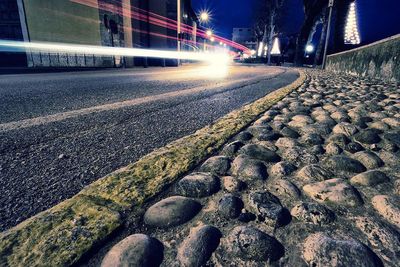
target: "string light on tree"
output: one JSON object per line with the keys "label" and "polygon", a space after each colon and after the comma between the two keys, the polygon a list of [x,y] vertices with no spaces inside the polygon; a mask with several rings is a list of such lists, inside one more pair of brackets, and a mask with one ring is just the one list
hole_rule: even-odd
{"label": "string light on tree", "polygon": [[356,13],[356,5],[353,1],[350,5],[345,28],[345,34],[344,43],[346,44],[350,44],[355,45],[360,44],[360,34],[359,34],[357,18]]}
{"label": "string light on tree", "polygon": [[275,38],[273,44],[271,51],[271,55],[279,55],[281,54],[279,40],[278,38]]}
{"label": "string light on tree", "polygon": [[262,55],[264,45],[262,41],[261,43],[260,41],[258,49],[258,54],[257,52],[258,57],[261,57]]}
{"label": "string light on tree", "polygon": [[267,57],[268,51],[268,47],[266,44],[264,47],[264,56]]}

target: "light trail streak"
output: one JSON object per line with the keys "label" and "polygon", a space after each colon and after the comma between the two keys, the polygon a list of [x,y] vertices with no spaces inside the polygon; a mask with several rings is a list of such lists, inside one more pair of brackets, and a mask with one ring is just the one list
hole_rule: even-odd
{"label": "light trail streak", "polygon": [[[99,4],[96,0],[70,0],[72,2],[92,7],[98,9],[111,12],[123,16],[124,13],[122,9],[124,9],[131,12],[131,18],[151,23],[151,24],[177,31],[177,21],[169,18],[164,17],[158,14],[146,11],[136,7],[130,7],[130,10],[123,5],[120,7],[116,1],[110,1],[116,4],[102,3]],[[213,36],[217,42],[222,42],[226,44],[231,47],[244,51],[246,53],[250,53],[250,50],[246,47],[232,41],[216,35]],[[194,27],[181,23],[181,30],[186,33],[192,34]],[[197,28],[197,36],[209,39],[208,38],[206,31]],[[189,41],[187,40],[181,40],[184,41]]]}
{"label": "light trail streak", "polygon": [[[137,32],[154,36],[173,40],[181,40],[176,37],[177,36],[172,36],[160,33],[143,30],[135,29],[129,26],[125,26],[121,25],[120,27],[121,27],[125,30],[134,31],[132,32]],[[92,23],[99,23],[99,20],[85,18],[81,16],[79,16],[64,12],[58,12],[58,14],[62,14],[69,17],[69,18],[76,19],[83,19],[87,22]],[[200,49],[196,46],[200,43],[192,40],[183,40],[186,41],[182,44],[193,48],[196,50]],[[214,46],[214,45],[209,44],[206,46],[214,48],[219,48],[218,46]],[[53,11],[49,8],[44,8],[44,10],[48,10],[49,12]]]}
{"label": "light trail streak", "polygon": [[88,54],[108,56],[146,57],[157,58],[191,60],[213,63],[219,62],[227,65],[230,60],[231,59],[227,53],[223,53],[211,52],[207,53],[203,52],[175,51],[132,48],[112,47],[108,47],[85,45],[58,43],[32,42],[10,41],[4,40],[0,40],[0,49],[3,51],[8,51],[15,52],[15,49],[20,49],[27,50],[30,52],[52,52],[69,53]]}

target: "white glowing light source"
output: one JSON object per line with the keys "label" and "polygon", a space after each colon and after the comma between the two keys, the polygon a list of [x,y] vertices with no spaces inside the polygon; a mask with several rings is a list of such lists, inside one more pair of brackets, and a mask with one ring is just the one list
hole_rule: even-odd
{"label": "white glowing light source", "polygon": [[257,53],[258,57],[261,57],[262,55],[264,44],[265,43],[261,42],[259,43],[258,52]]}
{"label": "white glowing light source", "polygon": [[357,20],[356,13],[356,5],[353,1],[350,5],[345,28],[345,34],[344,43],[346,44],[350,44],[355,45],[360,44],[361,40],[360,39],[360,35],[359,33]]}
{"label": "white glowing light source", "polygon": [[222,47],[223,43],[224,42],[219,42],[219,46],[220,44]]}
{"label": "white glowing light source", "polygon": [[200,14],[200,20],[203,22],[207,22],[209,19],[209,13],[206,11],[202,11]]}
{"label": "white glowing light source", "polygon": [[310,44],[306,46],[306,52],[311,53],[314,51],[314,46]]}
{"label": "white glowing light source", "polygon": [[214,42],[215,40],[214,36],[213,38],[212,36],[210,39],[211,42]]}
{"label": "white glowing light source", "polygon": [[41,52],[45,53],[52,52],[79,54],[87,54],[109,56],[145,57],[155,58],[178,59],[183,59],[207,62],[209,63],[222,62],[227,63],[231,59],[227,53],[217,52],[208,53],[200,52],[178,51],[156,50],[148,49],[113,47],[94,46],[59,43],[28,42],[14,41],[0,41],[0,50],[13,52],[17,49],[22,49],[31,52]]}
{"label": "white glowing light source", "polygon": [[257,54],[256,53],[256,51],[254,49],[250,51],[251,55]]}
{"label": "white glowing light source", "polygon": [[212,32],[211,30],[207,30],[206,33],[207,36],[211,37],[213,33]]}
{"label": "white glowing light source", "polygon": [[208,78],[209,79],[215,79],[222,78],[227,76],[229,72],[229,63],[228,61],[224,61],[218,62],[219,61],[215,61],[205,66],[200,67],[195,70],[196,73],[193,75],[200,75]]}
{"label": "white glowing light source", "polygon": [[274,55],[280,55],[281,53],[280,49],[279,40],[278,38],[275,38],[273,44],[271,51],[271,54]]}

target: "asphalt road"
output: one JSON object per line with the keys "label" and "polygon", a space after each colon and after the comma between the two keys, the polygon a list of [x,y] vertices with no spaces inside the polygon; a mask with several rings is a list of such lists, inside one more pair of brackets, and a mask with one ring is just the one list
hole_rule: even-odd
{"label": "asphalt road", "polygon": [[257,66],[231,66],[227,77],[214,77],[215,70],[209,71],[198,65],[176,68],[159,68],[124,70],[111,70],[42,74],[6,75],[0,77],[0,231],[3,231],[32,216],[76,194],[86,185],[121,167],[133,162],[153,150],[181,137],[192,133],[231,111],[259,98],[272,91],[295,80],[298,76],[297,71],[280,68]]}

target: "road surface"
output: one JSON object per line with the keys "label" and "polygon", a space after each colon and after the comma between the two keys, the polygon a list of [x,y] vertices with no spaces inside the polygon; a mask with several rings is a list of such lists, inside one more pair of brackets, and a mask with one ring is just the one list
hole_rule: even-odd
{"label": "road surface", "polygon": [[3,231],[36,214],[78,193],[83,187],[113,171],[137,160],[142,156],[174,140],[194,132],[233,110],[259,98],[272,91],[295,80],[298,76],[297,71],[280,68],[257,66],[231,66],[227,77],[216,77],[202,66],[191,65],[178,68],[159,68],[124,70],[109,70],[40,74],[8,75],[0,75],[0,231]]}

